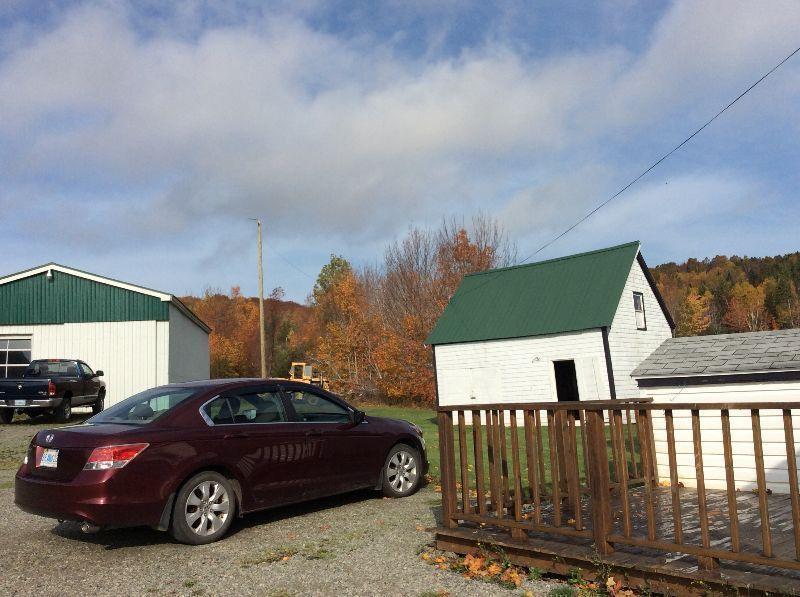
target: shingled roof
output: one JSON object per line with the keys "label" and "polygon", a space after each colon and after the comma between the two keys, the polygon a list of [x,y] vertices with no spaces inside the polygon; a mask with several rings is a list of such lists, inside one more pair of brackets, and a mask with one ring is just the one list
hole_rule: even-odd
{"label": "shingled roof", "polygon": [[638,379],[693,376],[709,376],[792,371],[800,371],[800,329],[783,330],[690,337],[671,338],[666,340],[632,372],[631,376]]}

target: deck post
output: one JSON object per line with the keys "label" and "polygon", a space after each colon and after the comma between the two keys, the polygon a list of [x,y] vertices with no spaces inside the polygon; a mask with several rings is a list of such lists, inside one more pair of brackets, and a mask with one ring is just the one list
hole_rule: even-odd
{"label": "deck post", "polygon": [[604,415],[602,410],[586,410],[590,480],[590,498],[592,509],[593,537],[596,550],[601,555],[609,555],[614,551],[613,544],[607,540],[612,533],[612,525],[610,497],[610,479],[608,458],[604,428]]}
{"label": "deck post", "polygon": [[457,522],[452,518],[455,511],[456,490],[454,479],[454,448],[452,428],[452,412],[439,411],[438,416],[438,425],[440,449],[440,467],[442,502],[442,524],[447,528],[456,528]]}

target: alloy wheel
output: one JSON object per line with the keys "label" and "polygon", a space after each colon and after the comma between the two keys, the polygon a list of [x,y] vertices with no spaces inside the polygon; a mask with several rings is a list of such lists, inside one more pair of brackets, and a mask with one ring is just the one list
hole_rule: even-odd
{"label": "alloy wheel", "polygon": [[413,455],[406,451],[402,450],[394,454],[389,461],[386,472],[389,483],[394,490],[401,494],[410,491],[415,484],[418,476],[417,464]]}
{"label": "alloy wheel", "polygon": [[215,534],[224,524],[230,513],[230,499],[227,491],[221,484],[215,481],[202,481],[189,493],[185,507],[185,519],[190,529],[195,533],[201,536],[207,536]]}

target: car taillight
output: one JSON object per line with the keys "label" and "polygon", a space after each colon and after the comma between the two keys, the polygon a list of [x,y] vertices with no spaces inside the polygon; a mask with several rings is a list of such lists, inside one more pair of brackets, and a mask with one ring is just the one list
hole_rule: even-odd
{"label": "car taillight", "polygon": [[95,448],[89,458],[83,470],[96,470],[117,469],[123,467],[150,445],[146,443],[140,444],[133,444],[110,446]]}
{"label": "car taillight", "polygon": [[47,394],[50,398],[56,396],[56,386],[52,380],[48,380],[48,387]]}

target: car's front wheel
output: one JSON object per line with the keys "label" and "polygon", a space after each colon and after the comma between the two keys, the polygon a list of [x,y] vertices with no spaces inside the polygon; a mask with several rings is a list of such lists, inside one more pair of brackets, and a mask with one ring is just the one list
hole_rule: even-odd
{"label": "car's front wheel", "polygon": [[206,544],[216,541],[224,536],[231,525],[235,511],[235,495],[230,481],[221,474],[211,471],[205,471],[194,476],[185,483],[177,494],[173,510],[170,532],[177,541],[192,545]]}
{"label": "car's front wheel", "polygon": [[413,494],[419,488],[422,478],[422,461],[418,450],[406,444],[397,444],[390,452],[384,465],[382,489],[385,496],[390,497],[403,497]]}

